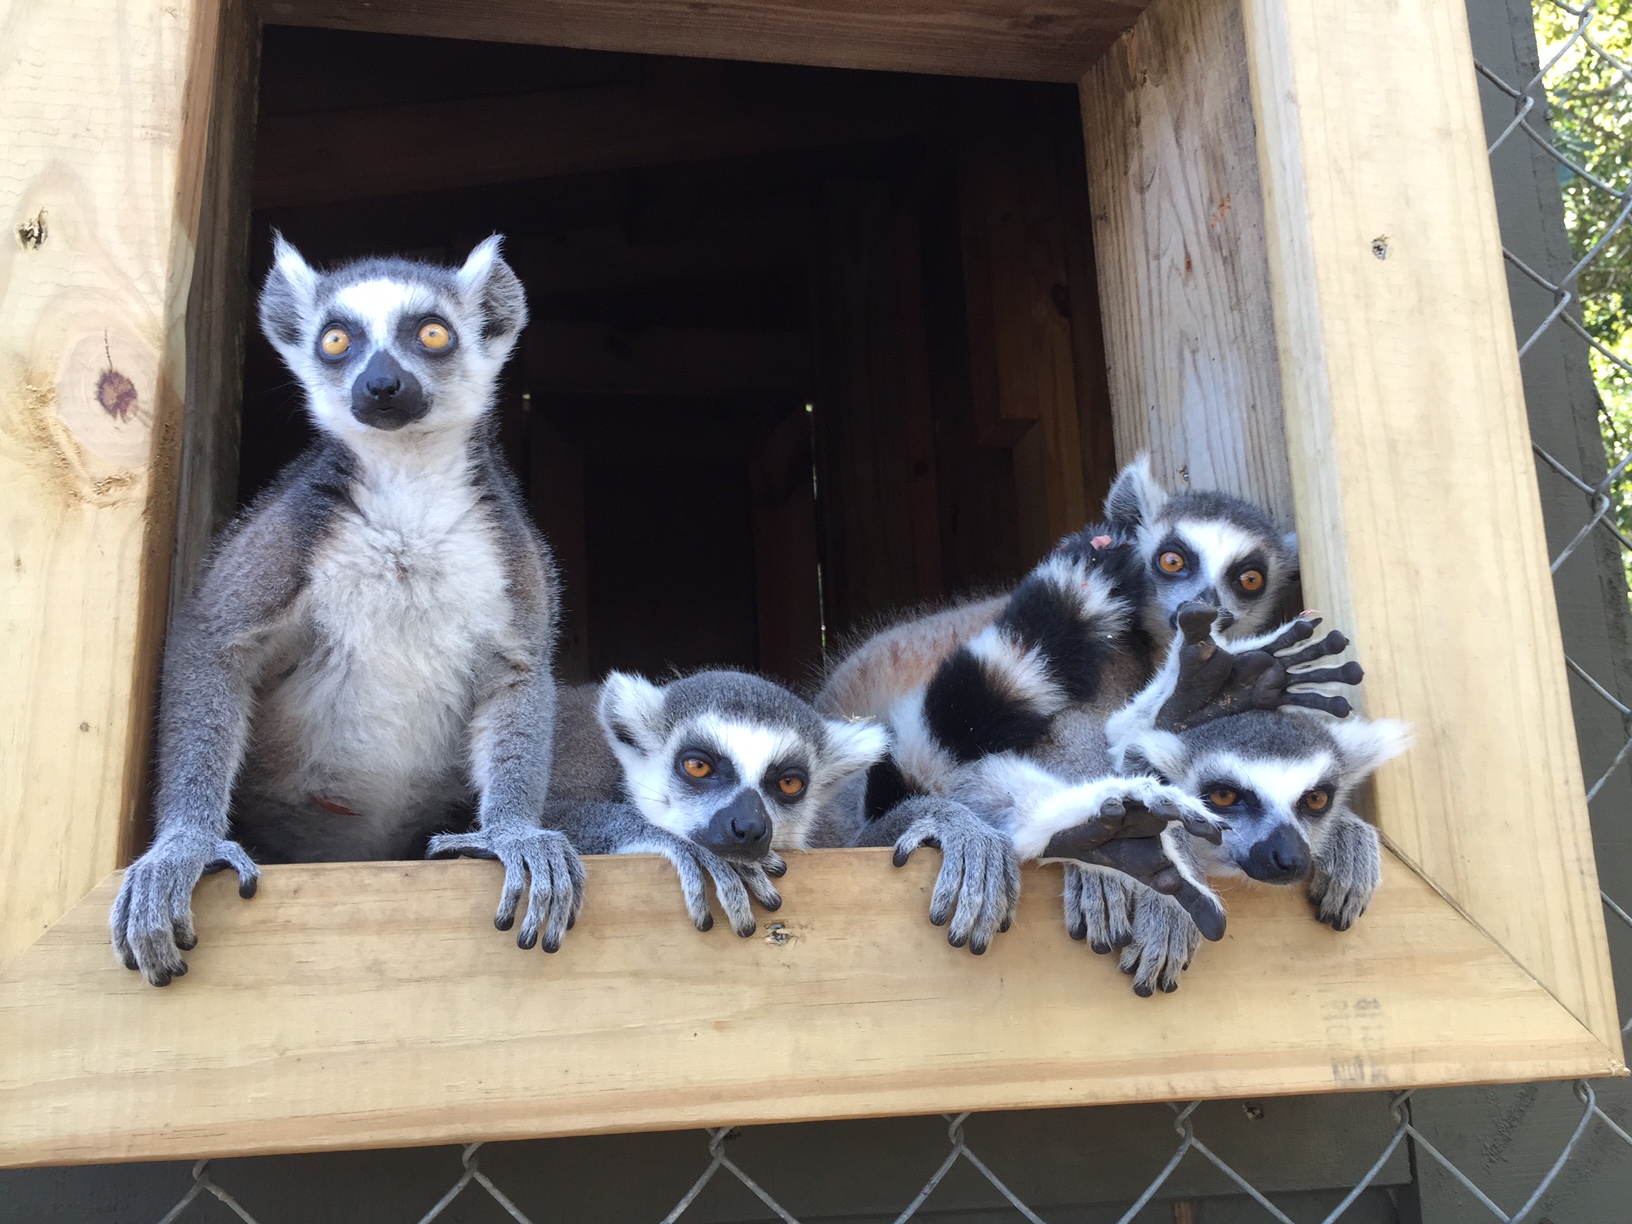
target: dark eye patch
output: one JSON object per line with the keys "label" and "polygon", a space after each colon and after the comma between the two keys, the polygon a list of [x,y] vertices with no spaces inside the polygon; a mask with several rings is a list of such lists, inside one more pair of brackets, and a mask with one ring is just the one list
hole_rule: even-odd
{"label": "dark eye patch", "polygon": [[[1270,586],[1270,572],[1267,557],[1260,552],[1254,552],[1236,563],[1229,572],[1229,579],[1234,592],[1246,598],[1256,598],[1266,593]],[[1258,574],[1260,581],[1255,589],[1243,578],[1254,573]]]}

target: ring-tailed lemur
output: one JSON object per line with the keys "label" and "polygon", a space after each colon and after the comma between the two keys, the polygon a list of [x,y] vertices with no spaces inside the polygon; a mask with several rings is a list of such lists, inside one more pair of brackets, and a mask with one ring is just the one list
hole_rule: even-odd
{"label": "ring-tailed lemur", "polygon": [[[943,844],[943,877],[936,889],[976,916],[950,936],[978,950],[1013,919],[1012,864],[987,852],[984,875],[968,870],[968,855],[945,852],[945,837],[923,837],[930,814],[980,841],[989,825],[953,797],[959,786],[974,786],[983,804],[1002,789],[989,775],[1007,770],[1007,761],[986,761],[997,754],[1025,752],[1075,778],[1106,778],[1090,764],[1107,760],[1103,722],[1151,679],[1154,662],[1173,635],[1178,607],[1196,598],[1218,608],[1234,634],[1245,635],[1271,624],[1296,578],[1295,542],[1277,531],[1266,512],[1239,499],[1216,493],[1167,494],[1155,483],[1144,455],[1120,472],[1105,503],[1105,521],[1068,538],[1008,597],[975,601],[877,634],[835,667],[816,702],[826,713],[884,716],[899,740],[894,758],[872,776],[868,812],[877,818],[919,791],[936,799],[910,799],[921,814],[907,826],[920,836],[899,841],[898,859],[929,839]],[[1185,899],[1221,934],[1222,909],[1202,881],[1186,880]],[[1164,794],[1159,802],[1170,819],[1184,818],[1198,832],[1205,827],[1190,797]],[[1039,801],[1049,790],[1023,769],[1013,779],[1021,794]],[[1150,867],[1151,844],[1118,846],[1107,850]],[[1078,869],[1067,866],[1068,928]],[[1135,796],[1104,796],[1113,812]],[[998,805],[1009,825],[1022,818],[1010,805]],[[875,832],[900,826],[899,818],[875,826]]]}
{"label": "ring-tailed lemur", "polygon": [[113,943],[120,960],[158,986],[187,971],[181,952],[195,945],[190,896],[202,873],[231,866],[243,897],[254,895],[260,862],[386,859],[452,852],[498,858],[506,873],[495,923],[508,929],[525,890],[529,905],[517,943],[554,951],[581,904],[582,869],[567,838],[538,824],[548,785],[555,700],[556,581],[552,562],[491,439],[495,381],[527,318],[523,288],[490,237],[458,268],[372,258],[320,273],[280,237],[259,303],[262,328],[302,386],[319,439],[224,533],[168,637],[161,683],[155,833],[152,845],[127,871],[110,918]]}
{"label": "ring-tailed lemur", "polygon": [[700,931],[713,926],[704,889],[709,878],[736,934],[747,937],[756,931],[749,895],[774,912],[781,900],[770,879],[786,870],[776,851],[839,841],[826,826],[845,827],[855,788],[845,784],[885,755],[889,740],[880,724],[826,719],[793,693],[757,676],[735,671],[705,671],[660,686],[636,676],[613,672],[603,683],[564,690],[557,730],[551,800],[545,807],[545,824],[564,831],[585,854],[656,853],[676,867],[691,920]]}

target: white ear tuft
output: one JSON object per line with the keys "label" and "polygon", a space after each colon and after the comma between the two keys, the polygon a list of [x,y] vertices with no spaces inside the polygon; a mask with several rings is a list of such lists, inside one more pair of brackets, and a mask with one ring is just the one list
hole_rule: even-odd
{"label": "white ear tuft", "polygon": [[275,347],[280,348],[288,361],[290,351],[300,345],[315,305],[317,274],[293,246],[274,230],[273,262],[259,297],[259,316],[263,332]]}
{"label": "white ear tuft", "polygon": [[461,290],[468,295],[486,280],[495,262],[500,260],[503,237],[494,233],[475,247],[457,273],[457,277]]}
{"label": "white ear tuft", "polygon": [[1110,525],[1125,531],[1131,531],[1154,520],[1168,501],[1168,494],[1156,483],[1147,452],[1141,452],[1119,472],[1107,496],[1104,507],[1105,517]]}
{"label": "white ear tuft", "polygon": [[274,266],[289,282],[292,288],[303,296],[310,297],[316,283],[316,272],[304,259],[295,247],[286,240],[279,231],[274,230]]}
{"label": "white ear tuft", "polygon": [[476,247],[456,274],[460,295],[482,316],[482,334],[485,341],[505,352],[524,326],[528,316],[524,287],[501,255],[502,236],[495,233]]}
{"label": "white ear tuft", "polygon": [[663,691],[645,678],[625,673],[611,672],[603,683],[597,711],[598,717],[614,749],[633,749],[641,751],[654,751],[661,746],[661,719],[663,707]]}
{"label": "white ear tuft", "polygon": [[871,720],[843,721],[829,719],[825,721],[829,760],[839,777],[848,776],[877,762],[888,753],[890,746],[889,735],[882,725]]}
{"label": "white ear tuft", "polygon": [[1117,753],[1119,767],[1131,757],[1141,758],[1149,766],[1168,779],[1177,779],[1183,774],[1189,754],[1181,738],[1173,732],[1149,729],[1133,737]]}
{"label": "white ear tuft", "polygon": [[1355,715],[1346,719],[1330,721],[1326,726],[1338,744],[1346,765],[1366,776],[1383,764],[1403,754],[1412,743],[1412,732],[1408,723],[1393,719],[1364,720]]}
{"label": "white ear tuft", "polygon": [[1298,537],[1296,531],[1284,533],[1281,543],[1286,554],[1295,562],[1298,557]]}

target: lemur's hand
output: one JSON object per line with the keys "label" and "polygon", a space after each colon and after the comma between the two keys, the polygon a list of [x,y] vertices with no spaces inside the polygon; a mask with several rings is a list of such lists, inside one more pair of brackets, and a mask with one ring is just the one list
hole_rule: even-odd
{"label": "lemur's hand", "polygon": [[770,878],[783,876],[787,864],[773,852],[754,862],[729,860],[687,840],[651,825],[638,841],[622,846],[621,853],[655,853],[664,856],[677,870],[688,914],[697,931],[708,932],[714,924],[707,900],[707,881],[712,880],[715,893],[736,935],[748,939],[758,930],[749,897],[771,912],[778,910],[783,903]]}
{"label": "lemur's hand", "polygon": [[504,880],[494,926],[503,932],[512,928],[524,886],[528,895],[528,905],[516,945],[528,950],[541,941],[544,952],[557,952],[566,931],[574,925],[583,900],[584,871],[579,856],[564,833],[531,826],[519,827],[502,826],[432,837],[426,857],[457,855],[498,860],[504,868]]}
{"label": "lemur's hand", "polygon": [[1339,931],[1345,931],[1363,914],[1381,881],[1381,843],[1377,830],[1350,811],[1335,813],[1329,820],[1325,838],[1314,853],[1309,896],[1316,907],[1317,919]]}
{"label": "lemur's hand", "polygon": [[240,896],[246,899],[255,895],[259,873],[257,867],[239,843],[207,833],[175,832],[160,835],[148,851],[127,869],[110,917],[110,929],[115,952],[127,969],[138,970],[149,984],[162,987],[189,969],[180,953],[196,947],[190,896],[202,875],[231,867],[238,875]]}
{"label": "lemur's hand", "polygon": [[995,935],[1007,931],[1014,920],[1020,889],[1019,862],[1009,839],[957,802],[925,796],[909,800],[917,813],[895,843],[894,864],[902,867],[916,848],[927,845],[941,849],[942,862],[931,897],[930,921],[938,927],[951,920],[947,940],[955,947],[967,946],[976,956],[985,953]]}
{"label": "lemur's hand", "polygon": [[1326,683],[1359,684],[1364,670],[1354,661],[1339,666],[1291,671],[1293,667],[1340,653],[1349,646],[1347,638],[1335,629],[1320,641],[1286,654],[1312,635],[1321,618],[1306,612],[1271,636],[1232,651],[1214,641],[1210,630],[1219,610],[1211,605],[1192,602],[1181,607],[1177,614],[1180,639],[1172,648],[1178,651],[1179,671],[1175,689],[1156,716],[1155,725],[1159,730],[1179,732],[1249,709],[1273,710],[1288,704],[1321,710],[1336,717],[1346,717],[1352,708],[1346,698],[1290,689],[1294,685]]}
{"label": "lemur's hand", "polygon": [[1149,777],[1101,779],[1072,788],[1058,799],[1062,821],[1079,814],[1081,818],[1055,831],[1038,858],[1112,869],[1157,892],[1172,896],[1209,940],[1221,939],[1226,925],[1223,905],[1176,839],[1181,834],[1169,826],[1177,823],[1185,832],[1219,845],[1226,825],[1191,796]]}

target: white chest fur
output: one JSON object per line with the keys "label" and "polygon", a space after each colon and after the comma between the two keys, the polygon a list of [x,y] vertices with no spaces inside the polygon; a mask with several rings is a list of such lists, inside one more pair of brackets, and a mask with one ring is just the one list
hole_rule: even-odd
{"label": "white chest fur", "polygon": [[290,769],[278,789],[322,795],[375,819],[391,819],[387,812],[437,802],[468,783],[468,728],[485,665],[511,634],[504,565],[494,522],[461,465],[447,472],[368,472],[351,488],[356,511],[343,511],[315,551],[301,613],[311,649],[263,702],[263,730]]}

